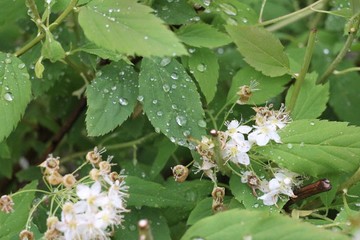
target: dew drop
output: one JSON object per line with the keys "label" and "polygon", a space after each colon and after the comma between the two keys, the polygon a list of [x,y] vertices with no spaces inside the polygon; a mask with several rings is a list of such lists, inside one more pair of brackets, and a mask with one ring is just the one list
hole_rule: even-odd
{"label": "dew drop", "polygon": [[20,63],[18,66],[19,69],[23,69],[25,66],[25,64],[24,63]]}
{"label": "dew drop", "polygon": [[160,128],[156,127],[155,130],[156,133],[160,133]]}
{"label": "dew drop", "polygon": [[153,104],[157,104],[158,102],[158,100],[153,100],[152,102]]}
{"label": "dew drop", "polygon": [[98,71],[97,73],[96,71],[96,77],[100,77],[102,75],[102,71]]}
{"label": "dew drop", "polygon": [[170,141],[174,143],[175,143],[176,139],[174,137],[170,137]]}
{"label": "dew drop", "polygon": [[105,93],[109,93],[109,90],[105,88],[103,91]]}
{"label": "dew drop", "polygon": [[205,6],[209,6],[211,2],[211,0],[204,0],[203,2]]}
{"label": "dew drop", "polygon": [[171,105],[172,109],[176,110],[177,109],[177,105],[173,104],[172,103],[172,107]]}
{"label": "dew drop", "polygon": [[174,84],[172,84],[171,88],[174,89],[176,89],[178,87]]}
{"label": "dew drop", "polygon": [[119,98],[119,101],[120,105],[124,106],[128,105],[128,100],[125,98]]}
{"label": "dew drop", "polygon": [[191,134],[189,130],[185,130],[183,133],[184,136],[187,137],[191,135],[189,134]]}
{"label": "dew drop", "polygon": [[188,51],[191,55],[193,53],[197,50],[194,48],[189,48]]}
{"label": "dew drop", "polygon": [[330,50],[326,48],[324,50],[323,48],[323,52],[326,56],[327,55],[330,53]]}
{"label": "dew drop", "polygon": [[310,125],[313,126],[316,124],[314,122],[310,122]]}
{"label": "dew drop", "polygon": [[121,76],[125,75],[125,72],[124,71],[120,71],[119,74]]}
{"label": "dew drop", "polygon": [[179,79],[178,78],[178,74],[174,72],[174,73],[171,74],[171,78],[175,80]]}
{"label": "dew drop", "polygon": [[187,122],[187,120],[185,116],[182,116],[180,115],[176,117],[176,123],[180,126],[184,126]]}
{"label": "dew drop", "polygon": [[144,97],[140,95],[137,97],[137,99],[140,103],[141,102],[144,100]]}
{"label": "dew drop", "polygon": [[164,84],[163,87],[164,92],[169,92],[170,90],[170,86],[168,84]]}
{"label": "dew drop", "polygon": [[207,68],[205,64],[199,63],[201,64],[196,65],[198,66],[196,67],[199,72],[203,72],[206,71],[206,67]]}
{"label": "dew drop", "polygon": [[220,6],[225,13],[230,16],[236,16],[237,14],[237,9],[235,7],[231,5],[226,3],[222,3],[221,5],[220,3]]}
{"label": "dew drop", "polygon": [[163,113],[162,111],[159,111],[155,114],[158,114],[156,115],[160,117],[164,114]]}
{"label": "dew drop", "polygon": [[6,58],[5,61],[6,64],[11,64],[12,62],[13,61],[9,58]]}
{"label": "dew drop", "polygon": [[11,92],[6,92],[4,95],[4,99],[9,102],[13,101],[14,98]]}
{"label": "dew drop", "polygon": [[115,86],[111,87],[111,90],[115,91],[117,88],[118,87]]}
{"label": "dew drop", "polygon": [[170,63],[171,62],[171,58],[163,58],[160,63],[161,66],[164,67]]}
{"label": "dew drop", "polygon": [[198,122],[198,126],[204,128],[205,128],[207,124],[206,123],[204,120],[199,120]]}
{"label": "dew drop", "polygon": [[288,149],[292,149],[293,147],[294,146],[290,143],[287,144]]}

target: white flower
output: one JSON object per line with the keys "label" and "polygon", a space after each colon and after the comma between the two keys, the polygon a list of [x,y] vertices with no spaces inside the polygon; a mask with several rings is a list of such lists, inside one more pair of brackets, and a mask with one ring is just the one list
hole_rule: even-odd
{"label": "white flower", "polygon": [[238,139],[237,141],[235,140],[230,140],[230,141],[226,143],[224,150],[222,152],[223,158],[227,161],[231,161],[235,163],[239,163],[245,165],[249,165],[250,163],[250,159],[247,153],[250,149],[251,148],[251,144],[247,141]]}
{"label": "white flower", "polygon": [[80,205],[87,205],[87,207],[91,208],[95,208],[101,206],[101,201],[104,195],[104,194],[101,193],[101,185],[99,181],[97,181],[90,187],[88,186],[83,184],[79,184],[77,187],[76,192],[79,198],[84,201],[79,201],[78,203],[78,207],[80,207]]}
{"label": "white flower", "polygon": [[248,138],[250,142],[255,143],[259,146],[264,146],[271,140],[273,140],[278,143],[282,143],[280,137],[276,131],[276,127],[275,125],[265,124],[267,125],[258,126],[254,126],[255,130],[248,135]]}
{"label": "white flower", "polygon": [[247,134],[253,129],[250,127],[245,125],[241,125],[239,121],[235,120],[230,121],[232,122],[226,122],[225,124],[227,127],[227,132],[231,138],[236,137],[237,134]]}
{"label": "white flower", "polygon": [[288,196],[291,197],[296,197],[296,196],[293,192],[292,188],[293,186],[298,184],[294,179],[298,175],[294,173],[287,170],[280,169],[276,169],[278,170],[274,173],[274,178],[268,182],[268,186],[267,190],[266,187],[263,192],[265,193],[264,195],[258,198],[259,199],[263,200],[265,206],[266,205],[273,205],[277,202],[279,194],[283,194]]}

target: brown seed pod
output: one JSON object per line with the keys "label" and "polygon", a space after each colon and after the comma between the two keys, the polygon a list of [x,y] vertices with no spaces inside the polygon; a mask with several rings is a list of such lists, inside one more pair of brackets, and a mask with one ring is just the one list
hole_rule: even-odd
{"label": "brown seed pod", "polygon": [[180,182],[184,182],[186,179],[189,173],[189,171],[187,167],[182,165],[176,165],[176,166],[172,168],[172,170],[175,181]]}

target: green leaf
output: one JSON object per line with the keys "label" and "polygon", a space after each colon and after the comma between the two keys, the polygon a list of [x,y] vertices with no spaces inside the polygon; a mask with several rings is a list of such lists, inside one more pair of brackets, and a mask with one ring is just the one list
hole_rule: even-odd
{"label": "green leaf", "polygon": [[227,31],[234,41],[237,46],[239,51],[243,55],[246,62],[257,70],[262,72],[265,75],[272,77],[280,76],[285,74],[290,73],[289,64],[289,60],[287,56],[283,50],[284,48],[280,41],[272,34],[265,29],[251,26],[237,25],[239,26],[226,26]]}
{"label": "green leaf", "polygon": [[329,103],[332,107],[337,115],[341,120],[351,122],[349,123],[360,125],[360,112],[358,107],[357,107],[360,101],[360,95],[358,89],[360,89],[360,81],[358,81],[358,73],[353,72],[343,75],[337,76],[330,80],[330,98]]}
{"label": "green leaf", "polygon": [[284,216],[275,214],[272,215],[266,212],[232,209],[206,218],[198,222],[189,229],[181,239],[185,240],[197,238],[209,240],[224,239],[255,239],[259,240],[264,239],[295,239],[299,240],[318,239],[351,239],[347,236],[335,232],[322,229],[307,223]]}
{"label": "green leaf", "polygon": [[195,77],[199,84],[200,88],[206,99],[207,103],[210,103],[213,99],[215,95],[217,89],[217,85],[219,76],[219,66],[216,55],[210,50],[205,48],[201,48],[194,51],[189,58],[189,67],[191,72]]}
{"label": "green leaf", "polygon": [[2,53],[0,52],[0,102],[0,141],[1,141],[10,134],[19,121],[21,117],[24,112],[26,107],[30,100],[31,96],[31,88],[29,79],[29,75],[26,70],[25,65],[21,60],[8,54]]}
{"label": "green leaf", "polygon": [[55,62],[60,60],[64,58],[65,56],[65,52],[60,43],[61,42],[56,41],[51,33],[52,32],[47,31],[46,34],[46,38],[44,42],[42,47],[41,54],[44,59],[48,59],[52,62]]}
{"label": "green leaf", "polygon": [[286,84],[291,80],[290,76],[286,75],[279,77],[272,77],[266,76],[252,68],[248,66],[239,70],[233,78],[229,92],[228,91],[227,101],[229,104],[233,103],[237,101],[239,97],[237,94],[240,86],[246,85],[250,86],[251,81],[256,81],[259,85],[255,88],[260,90],[253,91],[253,94],[249,100],[249,104],[261,104],[267,102],[271,98],[276,96],[284,91]]}
{"label": "green leaf", "polygon": [[154,179],[161,171],[164,167],[171,156],[176,150],[177,149],[177,145],[176,145],[171,142],[166,138],[164,138],[159,144],[159,149],[156,156],[151,168],[150,173],[151,180],[152,179]]}
{"label": "green leaf", "polygon": [[181,25],[187,22],[191,21],[192,18],[196,16],[196,13],[193,7],[189,4],[188,4],[186,0],[169,1],[167,0],[155,0],[152,6],[156,11],[156,15],[166,22],[167,24],[172,25]]}
{"label": "green leaf", "polygon": [[[0,239],[17,239],[20,232],[24,229],[30,209],[32,203],[36,192],[26,192],[13,197],[14,204],[13,209],[14,207],[14,212],[7,214],[3,212],[0,212]],[[26,190],[35,189],[37,185],[37,181],[35,181],[25,186],[22,190]]]}
{"label": "green leaf", "polygon": [[[248,5],[245,4],[240,1],[236,0],[218,0],[216,1],[211,1],[209,8],[213,12],[220,15],[226,22],[226,23],[231,25],[246,24],[256,24],[258,20],[258,16],[256,12]],[[204,3],[205,2],[200,0],[200,2]]]}
{"label": "green leaf", "polygon": [[143,207],[140,209],[131,209],[131,213],[125,213],[124,222],[122,223],[122,227],[115,229],[115,234],[113,239],[139,239],[138,229],[137,231],[138,222],[143,219],[147,219],[150,225],[152,235],[154,239],[159,240],[171,240],[170,236],[170,232],[167,220],[162,214],[159,209],[149,208]]}
{"label": "green leaf", "polygon": [[7,145],[5,141],[1,142],[0,143],[0,158],[9,158],[11,157],[11,153],[8,145]]}
{"label": "green leaf", "polygon": [[[299,94],[294,108],[291,113],[292,120],[305,119],[314,119],[320,116],[322,112],[326,109],[326,105],[328,101],[329,97],[329,84],[321,85],[316,85],[315,83],[317,79],[318,75],[314,71],[314,73],[306,75],[305,80],[302,86]],[[291,86],[287,93],[286,100],[286,104],[288,104],[293,93],[294,87],[295,86]]]}
{"label": "green leaf", "polygon": [[187,225],[192,225],[194,224],[198,221],[206,217],[213,215],[212,208],[213,197],[208,197],[199,202],[190,214],[188,219],[187,221]]}
{"label": "green leaf", "polygon": [[291,123],[279,132],[283,144],[274,144],[259,149],[259,152],[268,158],[277,163],[281,166],[287,168],[292,171],[302,174],[307,174],[315,177],[326,174],[345,173],[352,173],[358,169],[360,162],[360,128],[353,126],[347,126],[347,123],[341,122],[332,122],[316,120],[298,120]]}
{"label": "green leaf", "polygon": [[210,25],[204,23],[200,23],[195,23],[187,25],[182,26],[176,33],[180,40],[188,45],[196,47],[202,47],[213,48],[218,47],[229,44],[231,40],[227,34],[220,32],[215,28]]}
{"label": "green leaf", "polygon": [[79,23],[88,39],[101,47],[114,51],[130,55],[152,56],[179,55],[187,54],[186,50],[173,33],[164,26],[162,21],[151,14],[152,9],[133,0],[124,0],[120,1],[112,0],[95,0],[80,9],[79,18]]}
{"label": "green leaf", "polygon": [[132,66],[128,65],[123,62],[118,62],[104,67],[101,72],[98,72],[96,77],[92,83],[88,85],[86,93],[87,95],[88,109],[86,115],[86,123],[88,134],[91,136],[97,136],[102,135],[111,131],[115,128],[123,123],[129,116],[132,112],[136,104],[138,93],[137,79],[138,77]]}
{"label": "green leaf", "polygon": [[171,141],[184,146],[190,146],[187,142],[189,136],[200,140],[205,133],[204,127],[207,125],[203,119],[204,113],[201,105],[200,98],[195,85],[191,78],[186,72],[183,66],[174,59],[166,58],[162,59],[156,58],[154,59],[145,59],[142,61],[141,70],[139,77],[140,95],[144,98],[143,102],[144,110],[152,124],[155,128],[165,134]]}
{"label": "green leaf", "polygon": [[189,209],[194,208],[197,203],[211,192],[212,188],[212,183],[209,181],[200,180],[188,181],[182,183],[178,183],[171,179],[169,183],[168,181],[165,186],[154,182],[147,181],[137,177],[129,176],[126,178],[126,182],[129,187],[129,195],[128,206],[133,206],[137,207],[144,206],[159,208],[178,207]]}
{"label": "green leaf", "polygon": [[113,51],[106,49],[102,48],[98,46],[93,43],[88,43],[73,51],[74,52],[81,51],[89,53],[100,57],[100,58],[112,60],[113,61],[126,60],[126,57]]}

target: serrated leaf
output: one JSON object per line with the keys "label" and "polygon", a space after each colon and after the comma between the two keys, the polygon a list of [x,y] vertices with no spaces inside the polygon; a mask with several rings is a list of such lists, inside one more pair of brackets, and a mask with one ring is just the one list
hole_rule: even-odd
{"label": "serrated leaf", "polygon": [[189,58],[189,62],[188,62],[190,70],[199,84],[201,90],[205,97],[207,103],[210,103],[213,99],[215,95],[217,88],[217,84],[219,76],[219,66],[217,58],[215,54],[210,50],[205,48],[201,48],[194,51]]}
{"label": "serrated leaf", "polygon": [[284,52],[284,48],[280,41],[272,34],[266,30],[262,28],[251,26],[237,25],[239,26],[226,26],[227,31],[234,41],[237,46],[239,51],[243,55],[246,62],[257,70],[262,72],[265,75],[272,77],[280,76],[285,74],[290,73],[289,60],[287,56]]}
{"label": "serrated leaf", "polygon": [[[306,75],[305,80],[302,85],[294,108],[291,113],[292,120],[307,119],[314,119],[320,116],[322,112],[326,109],[326,105],[328,101],[329,97],[329,84],[321,85],[316,85],[315,83],[318,77],[317,73],[314,73]],[[293,93],[294,87],[295,86],[291,86],[287,93],[286,100],[286,105],[288,104]]]}
{"label": "serrated leaf", "polygon": [[191,19],[197,15],[193,7],[185,0],[172,1],[164,0],[155,0],[152,6],[156,11],[156,16],[160,17],[163,20],[168,24],[173,25],[181,25],[187,22],[191,21]]}
{"label": "serrated leaf", "polygon": [[212,183],[209,181],[200,180],[188,181],[181,183],[177,183],[172,179],[164,185],[159,184],[154,182],[144,180],[138,177],[128,176],[125,181],[129,187],[129,195],[128,206],[145,206],[159,208],[175,207],[179,207],[187,209],[192,209],[196,204],[196,203],[202,199],[211,192],[212,187]]}
{"label": "serrated leaf", "polygon": [[145,112],[154,127],[166,135],[171,141],[184,146],[190,146],[187,142],[189,136],[201,140],[201,136],[205,134],[204,128],[206,124],[203,119],[204,113],[201,104],[199,94],[194,83],[186,72],[183,66],[174,59],[166,58],[163,59],[155,58],[153,59],[143,59],[141,67],[141,71],[139,77],[139,94],[144,97],[143,104]]}
{"label": "serrated leaf", "polygon": [[[21,194],[20,194],[13,197],[14,204],[13,209],[14,207],[14,212],[9,214],[3,213],[5,212],[0,212],[0,239],[18,239],[19,234],[25,227],[27,219],[30,209],[32,203],[36,192],[26,192]],[[35,189],[37,185],[37,181],[35,181],[25,186],[22,190],[26,190]]]}
{"label": "serrated leaf", "polygon": [[229,92],[228,91],[227,102],[230,104],[235,102],[240,98],[237,94],[240,86],[246,85],[250,86],[251,81],[256,81],[259,85],[255,88],[259,90],[253,91],[252,95],[249,100],[249,104],[261,104],[267,102],[271,98],[276,96],[281,93],[285,89],[285,85],[291,80],[290,76],[286,75],[279,77],[271,77],[263,75],[262,73],[257,71],[251,67],[246,67],[239,70],[233,78]]}
{"label": "serrated leaf", "polygon": [[230,37],[226,34],[219,31],[210,25],[203,23],[192,23],[194,24],[185,25],[180,28],[176,33],[180,40],[185,43],[191,46],[198,47],[202,47],[213,48],[218,47],[229,44],[231,41]]}
{"label": "serrated leaf", "polygon": [[42,47],[41,54],[44,59],[49,59],[51,62],[55,62],[60,60],[64,58],[65,56],[65,52],[60,43],[61,42],[56,41],[51,32],[47,31],[46,34],[46,38],[44,42]]}
{"label": "serrated leaf", "polygon": [[152,9],[133,0],[124,0],[120,1],[112,0],[95,0],[80,9],[79,18],[79,23],[88,39],[98,45],[104,48],[121,53],[131,55],[151,56],[180,55],[187,54],[186,50],[173,33],[164,26],[162,21],[151,14]]}
{"label": "serrated leaf", "polygon": [[88,108],[86,115],[86,123],[88,134],[91,136],[97,136],[102,135],[111,131],[115,128],[123,123],[129,116],[132,112],[135,106],[137,101],[136,99],[138,95],[137,74],[134,70],[133,67],[123,62],[111,63],[111,65],[105,66],[91,84],[87,86],[87,90],[86,92],[87,96]]}
{"label": "serrated leaf", "polygon": [[284,216],[275,214],[272,215],[268,213],[260,211],[255,211],[232,209],[203,219],[198,222],[189,229],[181,239],[184,240],[199,238],[208,240],[227,239],[255,239],[259,240],[266,239],[295,239],[299,240],[318,239],[345,239],[350,240],[348,236],[322,229],[307,223]]}
{"label": "serrated leaf", "polygon": [[310,175],[315,177],[326,174],[345,173],[351,173],[357,170],[360,164],[360,128],[353,126],[347,126],[347,123],[341,122],[334,122],[315,120],[298,120],[291,123],[279,132],[283,144],[274,144],[258,149],[259,152],[278,164],[292,171],[302,174]]}
{"label": "serrated leaf", "polygon": [[[256,24],[258,20],[258,18],[257,14],[250,6],[245,4],[240,1],[236,0],[218,0],[216,1],[211,1],[210,5],[208,7],[211,11],[215,13],[220,15],[226,22],[226,23],[231,25],[244,24]],[[203,3],[205,2],[200,0],[201,4],[205,4]]]}
{"label": "serrated leaf", "polygon": [[0,52],[0,102],[0,141],[1,141],[10,134],[19,121],[21,117],[24,112],[26,107],[30,100],[31,96],[31,88],[29,78],[29,74],[27,73],[25,64],[19,59],[8,54],[2,53]]}

